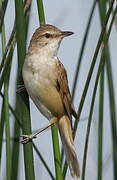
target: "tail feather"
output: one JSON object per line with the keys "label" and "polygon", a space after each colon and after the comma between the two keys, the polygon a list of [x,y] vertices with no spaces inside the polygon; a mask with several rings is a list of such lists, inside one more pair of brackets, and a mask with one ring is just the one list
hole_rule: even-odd
{"label": "tail feather", "polygon": [[78,161],[76,153],[74,144],[73,139],[71,125],[70,121],[68,117],[69,116],[64,116],[58,121],[58,125],[57,123],[59,130],[62,142],[65,152],[68,165],[69,166],[72,177],[74,177],[79,178],[80,176],[80,170]]}

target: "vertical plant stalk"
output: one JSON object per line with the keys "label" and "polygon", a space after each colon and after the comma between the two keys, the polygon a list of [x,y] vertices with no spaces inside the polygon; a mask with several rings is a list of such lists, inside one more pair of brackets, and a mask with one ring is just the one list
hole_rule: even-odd
{"label": "vertical plant stalk", "polygon": [[[5,115],[4,112],[5,114],[4,109],[4,99],[3,99],[1,107],[1,111],[0,122],[0,170],[1,168],[1,162],[2,148],[3,133],[4,131],[4,121],[5,117],[3,116]],[[6,44],[5,41],[6,41],[5,38],[5,33],[4,24],[2,27],[2,32],[1,30],[2,36],[1,34],[2,44],[2,55],[4,53],[4,49],[6,45],[4,44]],[[2,1],[0,1],[0,9],[2,12],[1,8],[2,10]]]}
{"label": "vertical plant stalk", "polygon": [[[23,5],[23,1],[21,0],[15,0],[15,4],[16,20],[16,36],[17,42],[18,60],[18,74],[17,83],[19,84],[23,84],[22,75],[22,67],[24,62],[26,51],[26,24],[24,16]],[[30,115],[29,104],[29,100],[28,96],[26,92],[25,92],[20,95],[17,95],[17,99],[16,101],[17,105],[17,109],[21,110],[20,111],[20,113],[18,115],[20,118],[22,122],[22,130],[23,134],[31,134],[31,124]],[[25,172],[25,174],[26,180],[35,180],[34,166],[33,151],[31,142],[30,142],[27,144],[23,145],[24,153]]]}
{"label": "vertical plant stalk", "polygon": [[[100,61],[100,62],[96,78],[94,89],[92,99],[90,111],[88,123],[87,127],[86,138],[84,151],[83,164],[82,172],[82,176],[81,180],[85,180],[86,163],[87,156],[88,146],[89,137],[91,125],[92,118],[94,105],[95,99],[97,88],[99,77],[103,66],[105,62],[104,63],[105,57],[104,59],[102,58],[100,59],[104,61]],[[112,27],[115,17],[115,16],[117,12],[117,6],[116,6],[112,19],[109,26],[109,31],[108,29],[107,35],[106,33],[104,38],[103,36],[103,40],[104,46],[102,51],[102,55],[103,57],[104,50],[107,44],[110,34]]]}
{"label": "vertical plant stalk", "polygon": [[[18,178],[18,169],[19,165],[18,167],[19,163],[19,152],[20,138],[19,139],[20,135],[20,127],[15,117],[14,128],[14,133],[13,138],[14,136],[13,140],[12,153],[12,163],[11,161],[12,165],[11,176],[11,180],[17,180]],[[19,114],[21,112],[18,112],[18,108],[15,112],[17,113],[15,114]],[[18,138],[15,138],[16,137]]]}
{"label": "vertical plant stalk", "polygon": [[76,69],[74,78],[73,82],[72,93],[72,102],[74,100],[75,94],[76,89],[79,76],[79,73],[82,61],[82,57],[84,52],[87,40],[90,28],[92,20],[96,5],[97,1],[98,0],[94,0],[90,13],[86,28],[83,40],[81,47],[80,52],[78,59],[78,61]]}
{"label": "vertical plant stalk", "polygon": [[[91,104],[89,116],[87,128],[86,133],[85,147],[84,150],[83,162],[82,171],[82,176],[81,180],[85,180],[86,166],[87,155],[88,147],[89,138],[91,126],[93,112],[95,100],[97,89],[99,79],[104,63],[105,62],[101,60],[106,60],[102,58],[101,59],[98,70],[95,83],[94,88],[92,99]],[[103,57],[103,52],[102,55]]]}
{"label": "vertical plant stalk", "polygon": [[37,0],[37,5],[39,18],[40,25],[46,24],[45,23],[45,16],[43,4],[43,0]]}
{"label": "vertical plant stalk", "polygon": [[[94,54],[91,65],[89,71],[85,85],[81,98],[80,105],[79,103],[78,112],[77,110],[78,117],[75,121],[74,126],[74,137],[75,139],[75,135],[77,130],[78,124],[82,110],[84,104],[85,98],[87,94],[88,89],[90,82],[93,72],[97,58],[100,48],[102,44],[103,40],[105,34],[108,21],[110,17],[114,2],[116,1],[114,0],[112,0],[109,7],[108,12],[107,11],[105,22],[101,32],[99,38]],[[64,172],[64,176],[66,175],[67,167],[67,166],[66,162],[65,162],[63,170]]]}
{"label": "vertical plant stalk", "polygon": [[[102,71],[100,77],[100,81],[99,98],[99,111],[98,128],[98,161],[97,180],[102,180],[102,176],[103,164],[103,124],[104,108],[104,67],[102,67]],[[103,26],[106,16],[106,5],[107,1],[105,0],[104,1],[100,0],[98,2],[98,3],[100,18],[101,24],[103,28]],[[101,60],[105,62],[106,58],[106,51],[107,45],[104,50],[104,52],[102,57],[103,59]]]}
{"label": "vertical plant stalk", "polygon": [[[14,134],[12,150],[12,167],[11,176],[11,180],[16,180],[18,179],[18,175],[19,161],[20,141],[20,133],[21,127],[19,125],[17,120],[15,118],[14,127]],[[24,12],[26,19],[26,38],[27,40],[27,36],[28,28],[29,20],[30,16],[27,16],[27,12],[30,11],[31,4],[32,0],[25,0],[24,3]],[[15,108],[16,114],[20,114],[20,110],[17,103],[16,101],[16,110]],[[16,37],[15,26],[14,24],[13,30],[14,34],[15,42],[16,44]],[[16,137],[18,138],[15,138]]]}
{"label": "vertical plant stalk", "polygon": [[[55,168],[56,176],[56,180],[61,180],[63,179],[61,165],[60,149],[59,145],[58,132],[57,127],[54,125],[53,124],[51,128],[52,136],[53,145],[54,159]],[[44,11],[43,2],[42,0],[37,0],[38,12],[40,24],[41,25],[45,24],[45,15]]]}
{"label": "vertical plant stalk", "polygon": [[[3,67],[6,66],[7,66],[8,62],[7,64],[7,58],[6,60],[7,55],[12,47],[15,47],[16,43],[16,24],[15,26],[16,22],[14,22],[14,24],[10,37],[5,49],[5,50],[0,66],[0,74],[1,72]],[[27,18],[28,14],[27,14],[30,9],[30,7],[32,0],[25,0],[24,3],[24,13]]]}
{"label": "vertical plant stalk", "polygon": [[[4,98],[3,100],[1,108],[2,106],[1,110],[2,108],[1,112],[1,116],[0,127],[0,168],[1,166],[1,162],[2,148],[3,135],[4,129],[5,114],[5,113],[4,109],[5,111],[4,104]],[[2,45],[2,54],[4,54],[6,43],[5,31],[5,27],[3,23],[2,28],[2,33],[1,37]],[[1,8],[1,4],[0,6]]]}
{"label": "vertical plant stalk", "polygon": [[[111,121],[111,125],[112,137],[113,153],[113,165],[114,175],[114,179],[117,179],[117,154],[116,156],[117,148],[116,140],[117,136],[117,129],[116,116],[117,118],[116,110],[114,90],[113,79],[112,74],[112,70],[110,57],[109,48],[107,44],[106,50],[106,54],[105,52],[106,57],[105,58],[107,59],[106,62],[107,75],[108,81],[109,99],[110,103],[110,107]],[[104,6],[100,6],[105,2],[101,3],[101,0],[99,4],[100,15],[101,21],[101,25],[103,26],[103,22],[102,20],[104,20],[104,15],[105,17],[104,11],[105,7]],[[114,10],[112,10],[112,16],[114,16]],[[116,17],[115,20],[116,22]]]}
{"label": "vertical plant stalk", "polygon": [[117,116],[116,111],[115,100],[113,80],[112,73],[112,68],[111,63],[108,52],[107,50],[107,55],[106,68],[107,72],[108,84],[109,97],[110,107],[111,125],[112,139],[113,155],[113,164],[114,176],[114,180],[116,180],[117,178]]}
{"label": "vertical plant stalk", "polygon": [[88,89],[92,75],[95,65],[98,54],[103,40],[105,33],[108,21],[110,17],[114,2],[116,1],[114,0],[112,0],[109,7],[108,12],[107,11],[105,22],[100,35],[96,48],[94,54],[90,68],[87,79],[85,85],[82,95],[78,110],[77,115],[78,113],[78,119],[75,120],[74,127],[74,137],[77,129],[79,119],[81,114],[85,99]]}
{"label": "vertical plant stalk", "polygon": [[55,167],[56,176],[56,180],[63,180],[62,172],[61,161],[60,150],[59,146],[58,131],[57,127],[54,125],[53,124],[51,128],[52,132],[51,130],[52,134],[53,146],[54,157]]}
{"label": "vertical plant stalk", "polygon": [[1,0],[0,5],[0,31],[1,31],[4,20],[4,18],[7,6],[8,2],[8,0],[4,0],[4,1]]}
{"label": "vertical plant stalk", "polygon": [[10,136],[10,132],[9,117],[9,113],[8,98],[8,81],[6,80],[4,84],[4,110],[5,108],[4,113],[5,122],[6,138],[6,179],[9,180],[10,180],[11,174],[11,151]]}
{"label": "vertical plant stalk", "polygon": [[[9,116],[10,118],[9,113],[9,94],[8,96],[9,84],[10,75],[11,67],[11,63],[8,68],[8,70],[4,78],[4,115],[5,121],[6,137],[6,166],[7,176],[7,180],[10,180],[11,176],[11,150],[10,135],[10,120]],[[12,50],[8,58],[11,59],[12,59],[13,53],[13,52]]]}
{"label": "vertical plant stalk", "polygon": [[[10,135],[10,131],[9,116],[9,104],[8,100],[9,102],[8,93],[9,83],[10,69],[11,69],[9,65],[8,69],[8,73],[7,71],[6,76],[4,76],[4,98],[3,103],[4,101],[3,106],[3,116],[5,120],[5,127],[6,143],[6,179],[9,180],[10,180],[11,174],[11,150]],[[2,53],[3,55],[5,50],[6,44],[5,28],[4,24],[3,22],[2,29]],[[13,58],[11,57],[13,56],[9,57],[9,58]]]}
{"label": "vertical plant stalk", "polygon": [[4,106],[4,99],[3,99],[1,111],[1,115],[0,126],[0,171],[1,169],[1,162],[2,150],[3,136],[4,128],[4,124],[5,122],[4,123],[5,119],[4,115],[5,117]]}
{"label": "vertical plant stalk", "polygon": [[[103,150],[102,151],[103,147],[103,117],[104,101],[104,67],[102,67],[102,71],[100,77],[100,87],[99,102],[99,112],[98,127],[98,171],[97,180],[102,180],[102,168],[103,168],[102,164],[103,164],[102,158],[103,152],[102,154]],[[105,54],[104,57],[101,58],[105,58]],[[106,61],[104,60],[106,59],[102,60],[102,61]]]}
{"label": "vertical plant stalk", "polygon": [[2,58],[0,66],[0,74],[3,68],[2,76],[4,76],[4,70],[5,72],[7,71],[3,69],[7,69],[4,67],[7,67],[8,63],[7,57],[10,51],[13,46],[15,47],[15,26],[14,26],[9,40],[7,44]]}
{"label": "vertical plant stalk", "polygon": [[34,143],[32,142],[34,148],[38,156],[41,160],[43,164],[50,176],[52,180],[56,180],[55,179],[50,169],[44,159],[39,151]]}

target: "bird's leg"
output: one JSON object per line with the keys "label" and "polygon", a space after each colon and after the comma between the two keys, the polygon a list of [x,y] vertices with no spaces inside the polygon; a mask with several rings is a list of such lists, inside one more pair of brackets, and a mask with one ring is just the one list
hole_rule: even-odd
{"label": "bird's leg", "polygon": [[36,138],[36,136],[48,128],[52,125],[56,123],[58,120],[59,119],[55,117],[51,119],[48,125],[43,128],[42,128],[38,130],[34,133],[27,135],[21,135],[22,138],[23,136],[23,140],[20,142],[23,144],[25,144],[32,140],[34,138]]}

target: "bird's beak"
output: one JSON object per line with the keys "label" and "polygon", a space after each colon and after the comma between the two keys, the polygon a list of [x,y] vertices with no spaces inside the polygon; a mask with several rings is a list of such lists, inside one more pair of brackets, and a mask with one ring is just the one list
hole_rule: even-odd
{"label": "bird's beak", "polygon": [[71,35],[74,34],[73,32],[69,31],[62,31],[61,33],[61,37],[66,37]]}

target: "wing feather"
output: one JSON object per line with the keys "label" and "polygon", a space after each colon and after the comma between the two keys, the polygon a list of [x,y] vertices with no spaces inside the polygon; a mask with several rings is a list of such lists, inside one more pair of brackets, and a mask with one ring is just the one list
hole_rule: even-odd
{"label": "wing feather", "polygon": [[58,60],[56,66],[57,64],[57,71],[58,75],[56,83],[57,84],[57,88],[60,94],[65,110],[68,115],[68,116],[70,120],[72,125],[72,115],[76,115],[76,113],[74,109],[71,101],[71,97],[69,88],[68,83],[67,74],[65,69],[62,63]]}

